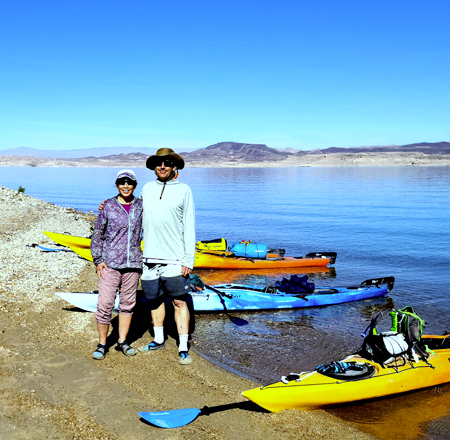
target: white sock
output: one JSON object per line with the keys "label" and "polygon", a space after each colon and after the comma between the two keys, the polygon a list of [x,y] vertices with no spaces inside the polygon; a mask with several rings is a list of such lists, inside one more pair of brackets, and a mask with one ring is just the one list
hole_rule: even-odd
{"label": "white sock", "polygon": [[179,335],[179,348],[178,346],[179,352],[186,351],[187,353],[188,349],[188,345],[187,347],[189,335]]}
{"label": "white sock", "polygon": [[154,342],[160,344],[164,343],[164,328],[163,326],[161,327],[154,327]]}

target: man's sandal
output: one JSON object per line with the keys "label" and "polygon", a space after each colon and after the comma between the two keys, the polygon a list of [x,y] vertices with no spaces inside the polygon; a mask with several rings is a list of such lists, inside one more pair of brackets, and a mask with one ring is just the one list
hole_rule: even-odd
{"label": "man's sandal", "polygon": [[183,352],[179,352],[179,361],[181,365],[187,365],[191,363],[192,363],[192,359],[186,351],[181,351]]}
{"label": "man's sandal", "polygon": [[132,356],[136,355],[136,353],[135,349],[128,344],[125,341],[120,343],[118,342],[115,348],[117,351],[121,351],[124,355],[128,356]]}
{"label": "man's sandal", "polygon": [[103,344],[98,344],[97,348],[96,349],[93,353],[93,358],[97,360],[101,360],[105,358],[106,352],[107,350],[105,345]]}
{"label": "man's sandal", "polygon": [[159,350],[164,348],[165,346],[165,342],[159,343],[152,341],[152,342],[142,347],[139,347],[138,350],[143,353],[148,353],[151,351]]}

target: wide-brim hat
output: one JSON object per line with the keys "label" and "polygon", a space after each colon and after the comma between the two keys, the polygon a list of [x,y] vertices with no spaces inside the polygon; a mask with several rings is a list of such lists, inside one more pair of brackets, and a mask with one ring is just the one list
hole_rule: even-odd
{"label": "wide-brim hat", "polygon": [[154,170],[156,166],[160,165],[162,157],[168,157],[172,158],[176,167],[180,170],[184,168],[185,163],[183,158],[179,155],[169,148],[160,148],[156,153],[156,154],[149,157],[146,162],[146,167],[152,170]]}

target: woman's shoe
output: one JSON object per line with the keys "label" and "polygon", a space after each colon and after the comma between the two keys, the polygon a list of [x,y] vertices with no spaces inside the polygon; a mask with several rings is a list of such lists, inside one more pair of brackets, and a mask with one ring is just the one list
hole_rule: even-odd
{"label": "woman's shoe", "polygon": [[105,357],[107,350],[105,345],[103,344],[98,344],[97,348],[96,349],[93,353],[93,358],[97,360],[103,360]]}
{"label": "woman's shoe", "polygon": [[115,348],[117,351],[121,351],[124,355],[128,356],[132,356],[136,355],[136,353],[135,349],[128,344],[125,341],[120,343],[118,342]]}

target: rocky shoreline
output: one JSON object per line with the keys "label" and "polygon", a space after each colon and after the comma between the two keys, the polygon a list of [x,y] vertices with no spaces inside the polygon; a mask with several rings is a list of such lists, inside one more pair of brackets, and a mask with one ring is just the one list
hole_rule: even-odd
{"label": "rocky shoreline", "polygon": [[[141,421],[137,412],[220,405],[244,401],[241,391],[257,386],[254,382],[224,370],[210,363],[192,349],[193,365],[179,366],[175,342],[169,337],[166,349],[155,353],[128,358],[114,350],[116,326],[109,337],[110,351],[104,361],[95,361],[90,357],[98,337],[93,313],[86,313],[69,305],[54,294],[59,291],[89,291],[97,287],[93,265],[71,252],[45,252],[33,245],[56,247],[41,231],[46,230],[83,236],[88,235],[94,216],[51,204],[0,186],[0,253],[1,257],[0,310],[1,321],[0,330],[0,427],[3,439],[166,439],[236,439],[272,438],[291,440],[300,438],[319,439],[366,439],[373,438],[324,411],[305,412],[289,411],[273,414],[250,407],[246,409],[235,408],[199,418],[190,425],[172,430],[156,428]],[[152,338],[148,331],[134,328],[133,345],[137,346],[150,342]],[[195,347],[195,332],[191,344]]]}
{"label": "rocky shoreline", "polygon": [[[230,157],[226,159],[220,158],[189,159],[187,155],[186,162],[190,168],[207,168],[218,167],[222,168],[285,167],[387,167],[410,166],[450,166],[450,154],[427,154],[420,152],[385,152],[379,153],[369,152],[367,153],[343,153],[292,155],[287,155],[283,160],[256,160]],[[62,159],[25,156],[0,156],[0,166],[15,167],[127,167],[134,168],[145,167],[145,160],[141,158],[131,158],[125,156],[111,156],[103,158]]]}

